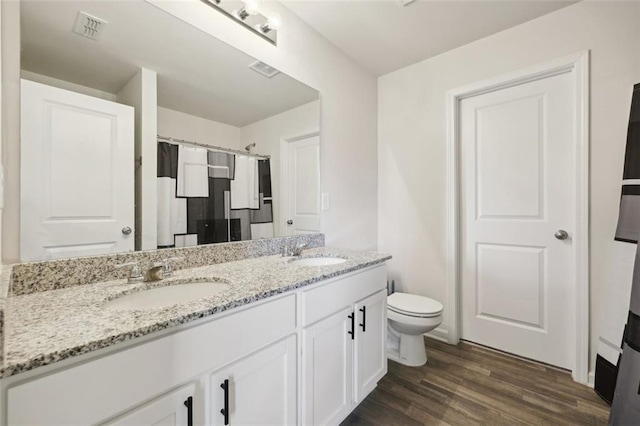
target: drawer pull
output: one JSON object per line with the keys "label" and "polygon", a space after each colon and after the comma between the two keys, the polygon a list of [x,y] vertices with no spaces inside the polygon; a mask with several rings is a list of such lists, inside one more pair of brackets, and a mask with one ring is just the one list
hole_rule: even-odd
{"label": "drawer pull", "polygon": [[351,335],[351,339],[354,340],[355,336],[355,314],[353,311],[348,317],[351,321],[351,330],[347,333]]}
{"label": "drawer pull", "polygon": [[224,417],[224,425],[229,425],[229,380],[225,379],[223,383],[219,386],[223,389],[224,393],[224,408],[220,410],[220,412]]}
{"label": "drawer pull", "polygon": [[360,308],[360,312],[362,312],[362,323],[359,325],[362,327],[362,331],[365,332],[366,332],[366,306],[362,306],[364,307]]}
{"label": "drawer pull", "polygon": [[187,408],[187,426],[193,426],[193,399],[190,395],[184,402],[184,404]]}

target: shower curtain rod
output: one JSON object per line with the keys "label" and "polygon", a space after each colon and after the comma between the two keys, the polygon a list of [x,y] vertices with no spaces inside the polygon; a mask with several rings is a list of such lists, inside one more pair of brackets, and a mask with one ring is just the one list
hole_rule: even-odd
{"label": "shower curtain rod", "polygon": [[201,147],[209,150],[226,152],[241,155],[266,159],[270,159],[270,155],[265,155],[255,154],[244,151],[227,148],[219,147],[196,142],[158,135],[156,139],[185,145],[191,145]]}

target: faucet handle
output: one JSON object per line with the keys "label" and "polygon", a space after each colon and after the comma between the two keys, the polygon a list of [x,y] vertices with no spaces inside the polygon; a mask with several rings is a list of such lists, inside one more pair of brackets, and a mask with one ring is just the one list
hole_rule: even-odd
{"label": "faucet handle", "polygon": [[119,269],[127,267],[130,267],[128,278],[128,283],[138,282],[143,281],[144,278],[140,267],[138,262],[134,261],[120,264],[113,265],[115,269]]}
{"label": "faucet handle", "polygon": [[171,263],[173,261],[183,261],[185,257],[171,257],[169,258],[165,258],[162,262],[163,270],[165,279],[166,278],[172,276],[173,272],[173,269]]}

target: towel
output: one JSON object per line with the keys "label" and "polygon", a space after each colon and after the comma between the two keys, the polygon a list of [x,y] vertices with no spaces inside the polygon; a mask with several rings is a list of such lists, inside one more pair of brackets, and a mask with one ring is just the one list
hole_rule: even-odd
{"label": "towel", "polygon": [[179,234],[185,234],[187,229],[186,223],[187,211],[187,199],[176,198],[176,180],[168,177],[159,177],[157,182],[158,202],[157,235],[158,247],[171,247],[175,245],[174,235]]}
{"label": "towel", "polygon": [[208,152],[206,149],[185,147],[180,144],[178,154],[177,191],[176,195],[179,197],[209,197],[209,181]]}
{"label": "towel", "polygon": [[255,157],[236,155],[235,162],[234,178],[231,182],[231,209],[259,209],[259,183],[258,162]]}

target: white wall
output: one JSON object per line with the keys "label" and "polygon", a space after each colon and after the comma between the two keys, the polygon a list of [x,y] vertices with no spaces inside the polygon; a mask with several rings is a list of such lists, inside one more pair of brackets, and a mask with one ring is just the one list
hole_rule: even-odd
{"label": "white wall", "polygon": [[2,9],[1,17],[2,88],[1,100],[2,104],[2,160],[4,171],[4,208],[2,212],[2,255],[3,263],[19,260],[19,240],[20,150],[19,142],[20,138],[20,16],[20,3],[13,1],[2,1],[0,5]]}
{"label": "white wall", "polygon": [[54,87],[75,92],[110,101],[117,101],[117,96],[114,94],[63,80],[40,74],[28,71],[23,69],[21,72],[21,78]]}
{"label": "white wall", "polygon": [[327,245],[355,249],[374,249],[377,245],[377,126],[376,122],[377,106],[376,79],[367,73],[328,41],[278,2],[262,2],[261,6],[265,12],[278,12],[282,18],[282,27],[278,32],[278,46],[273,46],[231,20],[201,2],[148,0],[159,7],[193,24],[223,41],[277,68],[281,71],[320,91],[321,151],[321,191],[331,193],[331,209],[322,213],[322,229],[326,234]]}
{"label": "white wall", "polygon": [[211,120],[206,119],[166,108],[158,107],[158,134],[164,136],[198,142],[221,147],[235,149],[241,149],[247,145],[242,145],[240,133],[240,128]]}
{"label": "white wall", "polygon": [[284,235],[281,225],[280,209],[282,197],[280,185],[280,141],[319,131],[320,101],[314,101],[241,128],[242,147],[252,143],[256,143],[253,153],[270,155],[272,190],[273,197],[274,235]]}
{"label": "white wall", "polygon": [[[117,94],[117,101],[135,108],[135,241],[135,250],[157,249],[157,214],[158,208],[157,197],[157,72],[142,67]],[[137,160],[141,158],[141,164]]]}
{"label": "white wall", "polygon": [[601,307],[599,302],[607,283],[609,261],[617,218],[623,162],[632,86],[640,81],[640,2],[581,2],[553,13],[379,78],[379,249],[393,253],[394,258],[390,263],[390,276],[402,290],[429,296],[446,303],[446,200],[445,187],[446,159],[445,96],[447,90],[584,50],[591,49],[591,208],[590,244],[591,266],[591,371],[594,363]]}

